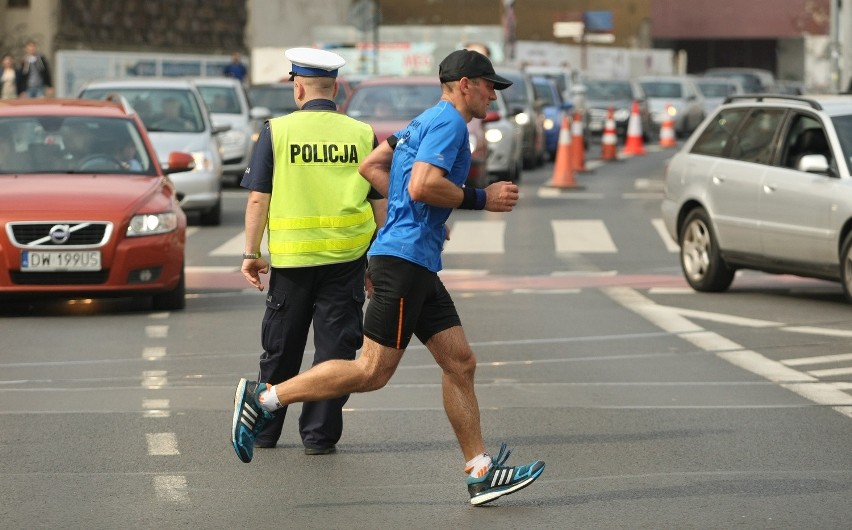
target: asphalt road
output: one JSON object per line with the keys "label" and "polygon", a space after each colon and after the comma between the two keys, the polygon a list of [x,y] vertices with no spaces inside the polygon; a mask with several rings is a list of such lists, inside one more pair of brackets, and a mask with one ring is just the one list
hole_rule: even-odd
{"label": "asphalt road", "polygon": [[345,433],[335,456],[304,456],[292,407],[279,448],[258,451],[252,464],[240,464],[228,443],[233,391],[238,378],[256,375],[263,296],[250,290],[238,272],[245,194],[228,190],[222,227],[192,227],[188,252],[188,303],[184,312],[156,313],[140,301],[64,301],[0,306],[0,520],[4,528],[403,528],[849,528],[852,493],[852,369],[850,311],[838,284],[745,272],[726,294],[695,294],[685,287],[671,242],[658,231],[661,179],[667,152],[651,152],[645,156],[598,166],[593,172],[575,175],[580,189],[568,191],[547,187],[553,165],[524,173],[521,205],[509,215],[457,210],[444,258],[444,281],[451,290],[479,361],[477,384],[485,440],[493,452],[503,440],[515,449],[510,462],[546,461],[544,475],[532,486],[480,509],[469,506],[460,453],[441,406],[440,374],[427,351],[415,341],[388,387],[374,393],[352,396],[347,405]]}

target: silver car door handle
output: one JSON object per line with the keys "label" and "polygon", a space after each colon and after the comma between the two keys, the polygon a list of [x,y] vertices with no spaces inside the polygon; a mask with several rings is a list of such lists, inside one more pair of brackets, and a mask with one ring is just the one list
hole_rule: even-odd
{"label": "silver car door handle", "polygon": [[765,193],[773,193],[776,189],[777,186],[775,185],[763,184],[763,189]]}

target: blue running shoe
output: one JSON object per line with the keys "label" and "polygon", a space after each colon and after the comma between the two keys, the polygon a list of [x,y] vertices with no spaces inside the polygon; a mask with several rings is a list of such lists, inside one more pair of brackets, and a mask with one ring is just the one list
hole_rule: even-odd
{"label": "blue running shoe", "polygon": [[253,457],[254,440],[269,420],[273,419],[273,414],[262,408],[259,401],[260,393],[266,390],[266,385],[242,378],[237,386],[235,395],[232,428],[232,441],[233,447],[238,457],[242,462],[247,463],[251,461]]}
{"label": "blue running shoe", "polygon": [[493,464],[486,475],[480,478],[468,477],[467,482],[471,498],[470,503],[475,506],[482,505],[522,489],[530,484],[540,476],[545,466],[544,462],[537,460],[528,465],[511,467],[503,466],[511,453],[504,442],[497,457],[492,459]]}

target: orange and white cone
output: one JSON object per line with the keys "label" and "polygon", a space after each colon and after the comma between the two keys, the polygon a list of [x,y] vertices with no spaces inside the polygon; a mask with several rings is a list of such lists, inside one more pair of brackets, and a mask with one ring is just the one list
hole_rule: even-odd
{"label": "orange and white cone", "polygon": [[601,142],[601,159],[605,161],[617,160],[617,143],[618,141],[616,127],[614,116],[614,109],[610,106],[608,113],[603,132]]}
{"label": "orange and white cone", "polygon": [[576,189],[580,187],[576,183],[574,170],[572,162],[571,135],[571,124],[568,115],[563,115],[562,125],[560,131],[552,178],[550,184],[551,187],[566,189]]}
{"label": "orange and white cone", "polygon": [[622,154],[629,155],[645,155],[641,120],[638,101],[634,101],[632,107],[628,123],[627,136],[624,148],[622,150]]}
{"label": "orange and white cone", "polygon": [[659,146],[665,148],[676,147],[676,141],[673,122],[671,116],[670,109],[673,107],[668,103],[665,108],[665,116],[660,129]]}
{"label": "orange and white cone", "polygon": [[586,171],[585,160],[585,147],[583,123],[582,117],[579,111],[576,111],[571,125],[571,130],[572,166],[575,171]]}

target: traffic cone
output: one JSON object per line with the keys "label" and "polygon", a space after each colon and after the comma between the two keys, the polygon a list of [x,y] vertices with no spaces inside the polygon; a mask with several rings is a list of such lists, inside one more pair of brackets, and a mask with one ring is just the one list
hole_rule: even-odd
{"label": "traffic cone", "polygon": [[572,168],[576,171],[587,171],[585,164],[585,146],[583,124],[582,116],[579,111],[575,111],[571,127],[571,150]]}
{"label": "traffic cone", "polygon": [[645,151],[642,136],[642,127],[639,109],[639,105],[638,101],[634,101],[632,107],[628,123],[627,134],[625,145],[621,154],[632,155],[644,155]]}
{"label": "traffic cone", "polygon": [[665,111],[665,116],[660,129],[660,140],[659,145],[663,148],[676,147],[676,142],[674,130],[674,125],[669,111],[671,107],[671,104],[666,104]]}
{"label": "traffic cone", "polygon": [[564,189],[577,189],[581,187],[576,184],[572,161],[571,136],[571,126],[569,117],[563,114],[562,124],[560,131],[554,166],[554,170],[550,185],[552,187]]}
{"label": "traffic cone", "polygon": [[611,106],[608,111],[608,115],[605,124],[601,142],[601,160],[608,161],[617,160],[617,143],[618,141],[616,127],[614,117],[614,110]]}

